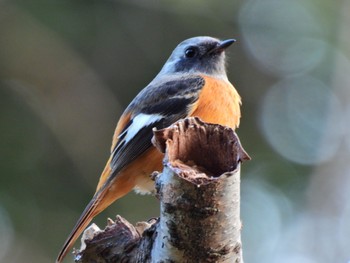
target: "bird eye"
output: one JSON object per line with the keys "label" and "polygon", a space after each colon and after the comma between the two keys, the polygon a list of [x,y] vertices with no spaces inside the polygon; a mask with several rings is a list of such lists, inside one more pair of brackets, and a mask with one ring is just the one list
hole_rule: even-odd
{"label": "bird eye", "polygon": [[188,58],[192,58],[197,55],[197,49],[193,47],[190,47],[186,49],[185,52],[185,56]]}

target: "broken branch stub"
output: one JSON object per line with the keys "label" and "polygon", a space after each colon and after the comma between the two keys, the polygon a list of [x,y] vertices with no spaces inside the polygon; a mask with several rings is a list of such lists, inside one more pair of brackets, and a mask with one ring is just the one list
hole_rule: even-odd
{"label": "broken branch stub", "polygon": [[166,153],[163,172],[157,177],[156,182],[157,191],[161,204],[161,213],[151,256],[153,262],[243,262],[240,233],[241,229],[240,212],[240,164],[243,160],[250,159],[248,155],[242,148],[238,138],[232,129],[218,125],[204,123],[197,118],[188,118],[178,122],[168,128],[154,131],[153,143],[157,148]]}
{"label": "broken branch stub", "polygon": [[[153,243],[155,230],[157,225],[157,220],[151,220],[148,222],[139,222],[134,226],[122,217],[118,215],[115,221],[108,219],[108,225],[103,231],[93,224],[85,230],[82,239],[82,249],[74,251],[76,263],[147,263],[151,262],[150,256]],[[86,233],[91,232],[90,235]]]}

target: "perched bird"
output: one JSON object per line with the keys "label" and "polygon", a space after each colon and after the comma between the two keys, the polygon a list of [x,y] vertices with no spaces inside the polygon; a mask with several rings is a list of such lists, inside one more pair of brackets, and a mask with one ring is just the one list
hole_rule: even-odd
{"label": "perched bird", "polygon": [[181,42],[175,49],[158,74],[132,101],[122,114],[115,130],[113,138],[110,157],[101,175],[94,195],[82,214],[63,246],[55,263],[61,262],[74,243],[93,218],[115,201],[125,195],[133,189],[139,192],[147,193],[154,190],[154,183],[149,176],[154,171],[161,171],[163,155],[154,148],[151,142],[153,126],[159,129],[164,128],[185,117],[196,116],[206,122],[224,125],[234,129],[239,126],[241,98],[227,77],[225,63],[225,50],[236,40],[230,39],[221,41],[211,37],[194,37]]}

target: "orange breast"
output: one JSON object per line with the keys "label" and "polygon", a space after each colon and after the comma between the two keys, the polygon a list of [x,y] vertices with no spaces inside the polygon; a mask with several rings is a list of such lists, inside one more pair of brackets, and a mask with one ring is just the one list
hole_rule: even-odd
{"label": "orange breast", "polygon": [[234,129],[238,127],[239,125],[241,113],[240,112],[241,99],[238,93],[231,83],[227,81],[223,80],[219,80],[208,76],[202,76],[205,80],[205,84],[199,96],[199,98],[194,108],[194,110],[189,116],[196,116],[200,118],[205,122],[218,124],[230,127]]}

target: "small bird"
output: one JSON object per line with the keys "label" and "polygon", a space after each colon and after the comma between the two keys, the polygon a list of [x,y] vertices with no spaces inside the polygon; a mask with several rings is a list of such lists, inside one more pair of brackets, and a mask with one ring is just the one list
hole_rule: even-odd
{"label": "small bird", "polygon": [[82,232],[96,215],[100,213],[115,201],[125,195],[133,189],[137,192],[146,193],[154,191],[154,183],[151,179],[152,172],[161,170],[163,155],[151,144],[152,132],[153,128],[161,129],[169,126],[180,119],[192,116],[196,116],[206,122],[227,126],[234,129],[239,127],[241,98],[227,77],[225,61],[225,50],[234,43],[234,39],[221,40],[205,36],[201,36],[188,39],[180,43],[174,50],[171,55],[155,78],[135,97],[122,114],[119,120],[113,136],[110,156],[99,180],[96,191],[63,246],[55,263],[60,263],[64,258]]}

